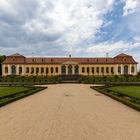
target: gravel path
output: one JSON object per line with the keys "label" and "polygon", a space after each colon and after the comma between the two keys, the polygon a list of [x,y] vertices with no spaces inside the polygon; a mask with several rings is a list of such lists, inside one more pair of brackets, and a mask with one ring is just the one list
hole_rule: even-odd
{"label": "gravel path", "polygon": [[49,85],[49,88],[41,92],[15,102],[4,107],[0,108],[0,140],[140,140],[140,113],[132,109],[97,92],[89,88],[89,85],[77,84],[61,84],[59,85]]}

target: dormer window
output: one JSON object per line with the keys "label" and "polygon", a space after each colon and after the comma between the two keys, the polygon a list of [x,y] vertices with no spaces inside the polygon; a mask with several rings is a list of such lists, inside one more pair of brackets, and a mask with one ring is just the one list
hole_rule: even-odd
{"label": "dormer window", "polygon": [[32,59],[32,62],[35,62],[36,60],[37,59]]}
{"label": "dormer window", "polygon": [[53,59],[51,59],[51,62],[53,62]]}

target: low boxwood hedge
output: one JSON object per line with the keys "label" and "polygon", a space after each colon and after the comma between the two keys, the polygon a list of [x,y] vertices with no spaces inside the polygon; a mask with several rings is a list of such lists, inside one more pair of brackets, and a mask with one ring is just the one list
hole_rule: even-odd
{"label": "low boxwood hedge", "polygon": [[5,96],[4,97],[0,99],[0,107],[1,107],[8,104],[20,99],[28,96],[36,93],[47,88],[48,87],[31,87],[30,89],[22,92],[17,92],[17,93]]}
{"label": "low boxwood hedge", "polygon": [[140,111],[140,105],[133,101],[127,100],[124,98],[123,99],[121,95],[120,98],[117,94],[117,96],[114,94],[110,94],[109,91],[106,90],[105,92],[104,87],[99,87],[91,86],[91,88],[107,96],[111,97],[111,98],[116,100],[134,109],[138,111]]}

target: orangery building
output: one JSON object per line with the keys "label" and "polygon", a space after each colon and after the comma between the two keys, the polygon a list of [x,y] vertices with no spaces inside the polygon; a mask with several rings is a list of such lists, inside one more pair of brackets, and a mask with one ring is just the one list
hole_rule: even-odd
{"label": "orangery building", "polygon": [[3,62],[2,67],[2,76],[13,75],[29,76],[34,75],[32,76],[38,75],[42,76],[49,75],[49,76],[53,75],[87,75],[104,76],[123,75],[127,74],[132,75],[136,75],[137,73],[137,63],[133,58],[132,56],[125,54],[120,54],[114,57],[110,58],[111,57],[101,58],[75,58],[70,56],[68,57],[59,58],[53,57],[54,58],[46,57],[26,57],[20,54],[17,53],[6,57],[6,60]]}

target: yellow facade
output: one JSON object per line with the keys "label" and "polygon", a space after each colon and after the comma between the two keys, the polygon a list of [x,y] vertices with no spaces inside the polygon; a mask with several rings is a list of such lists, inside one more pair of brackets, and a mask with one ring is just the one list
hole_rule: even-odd
{"label": "yellow facade", "polygon": [[50,75],[48,76],[65,75],[86,75],[105,76],[122,75],[126,74],[133,75],[137,75],[137,63],[133,58],[133,57],[129,55],[123,54],[118,55],[112,58],[70,58],[72,57],[66,58],[27,58],[19,54],[13,54],[15,55],[8,56],[2,65],[2,74],[3,76],[12,75],[31,76],[31,75],[36,76],[34,75],[43,76]]}
{"label": "yellow facade", "polygon": [[[72,75],[75,75],[75,66],[77,65],[79,68],[79,72],[76,74],[83,75],[87,75],[104,76],[121,75],[125,74],[124,73],[124,66],[125,68],[126,64],[117,64],[112,65],[108,64],[109,65],[99,64],[70,64],[72,67]],[[35,65],[35,64],[26,65],[20,64],[16,64],[16,75],[27,76],[32,76],[30,75],[36,76],[34,75],[43,76],[47,75],[51,76],[60,75],[62,74],[62,65],[65,66],[66,66],[66,73],[64,74],[68,75],[69,74],[68,71],[69,64],[63,64],[61,65],[57,64],[48,65],[44,64],[44,65],[39,64]],[[14,64],[3,64],[2,68],[3,76],[11,75],[12,74],[11,69],[13,65]],[[137,65],[135,64],[127,64],[128,68],[128,74],[133,75],[137,75]],[[22,67],[22,71],[20,74],[19,70],[19,67]],[[121,72],[118,71],[118,67],[121,67]],[[8,72],[6,72],[6,67],[8,68]],[[134,69],[132,72],[132,67],[134,67]],[[37,69],[38,67],[38,72],[36,71]],[[29,69],[29,71],[26,70]],[[34,69],[34,71],[31,70]],[[53,71],[50,70],[53,69]],[[47,71],[48,68],[48,73]],[[42,70],[43,68],[43,72]],[[83,70],[84,68],[84,72]]]}

